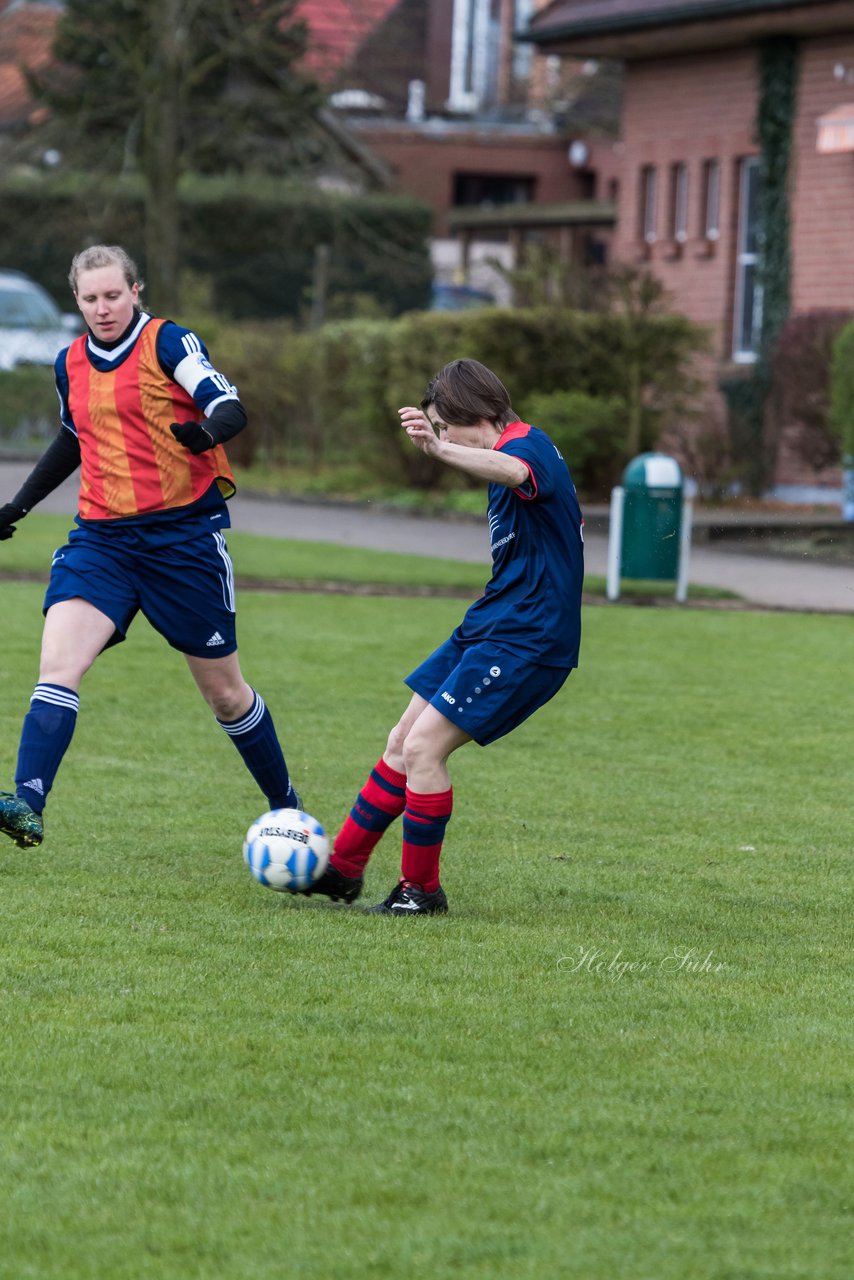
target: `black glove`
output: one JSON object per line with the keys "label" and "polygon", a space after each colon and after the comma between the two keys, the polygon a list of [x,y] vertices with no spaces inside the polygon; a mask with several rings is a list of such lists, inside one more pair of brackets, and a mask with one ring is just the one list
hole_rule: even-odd
{"label": "black glove", "polygon": [[212,448],[216,443],[211,433],[196,421],[189,421],[182,424],[172,423],[170,429],[176,440],[185,447],[194,455],[198,455]]}
{"label": "black glove", "polygon": [[22,508],[13,503],[8,503],[0,508],[0,540],[5,540],[11,538],[15,531],[15,523],[21,519],[26,513]]}

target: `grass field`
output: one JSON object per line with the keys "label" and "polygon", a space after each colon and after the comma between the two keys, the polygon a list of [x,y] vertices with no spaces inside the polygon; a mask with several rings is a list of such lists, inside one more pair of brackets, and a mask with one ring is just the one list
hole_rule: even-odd
{"label": "grass field", "polygon": [[[143,622],[86,677],[77,732],[49,804],[46,842],[39,851],[0,850],[0,1275],[5,1280],[472,1278],[511,1280],[851,1280],[853,1227],[852,1115],[850,680],[854,651],[850,618],[606,607],[587,608],[581,667],[559,697],[507,740],[454,757],[456,804],[443,861],[449,917],[399,922],[320,902],[282,898],[253,883],[241,860],[242,834],[263,805],[232,746],[207,714],[180,659]],[[405,700],[400,678],[459,619],[460,601],[242,593],[239,625],[244,671],[269,702],[305,804],[334,831]],[[4,582],[0,682],[0,787],[11,783],[19,724],[36,676],[41,587]],[[399,835],[390,832],[369,869],[366,901],[384,896],[398,875]]]}
{"label": "grass field", "polygon": [[[355,547],[269,538],[229,529],[228,544],[242,582],[271,582],[369,585],[384,588],[400,588],[468,595],[472,599],[481,593],[488,569],[486,565],[389,552],[368,551]],[[53,550],[64,543],[71,522],[67,516],[36,515],[27,517],[26,534],[4,543],[0,571],[37,575],[46,581]],[[625,581],[621,585],[622,596],[663,594],[673,599],[673,584]],[[734,592],[691,584],[689,597],[711,599],[734,598]],[[585,579],[585,594],[605,597],[605,578],[588,575]]]}

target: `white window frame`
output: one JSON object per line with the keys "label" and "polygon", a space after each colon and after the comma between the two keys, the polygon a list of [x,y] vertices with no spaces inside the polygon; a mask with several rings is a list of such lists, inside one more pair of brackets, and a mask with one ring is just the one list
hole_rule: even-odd
{"label": "white window frame", "polygon": [[[748,225],[750,181],[753,176],[758,180],[759,158],[751,155],[741,161],[739,179],[738,239],[737,244],[732,357],[735,362],[745,364],[754,363],[758,360],[762,320],[762,289],[756,279],[756,272],[759,260],[758,249],[748,250],[747,246],[750,229]],[[753,292],[753,306],[751,320],[751,347],[746,347],[742,323],[745,291],[748,278],[752,278]]]}
{"label": "white window frame", "polygon": [[684,244],[688,237],[688,205],[689,183],[688,165],[684,162],[678,162],[673,166],[671,175],[672,187],[672,207],[671,211],[672,223],[671,232],[673,241],[679,244]]}
{"label": "white window frame", "polygon": [[640,209],[641,237],[646,244],[651,245],[655,243],[657,238],[656,228],[657,180],[657,171],[654,165],[644,165],[641,169]]}
{"label": "white window frame", "polygon": [[711,157],[704,162],[703,173],[703,224],[701,229],[703,238],[708,241],[718,241],[720,233],[720,210],[721,168],[719,160]]}
{"label": "white window frame", "polygon": [[489,30],[490,8],[489,0],[454,0],[449,94],[446,105],[449,111],[463,113],[476,111],[484,100],[489,80]]}
{"label": "white window frame", "polygon": [[[512,47],[512,75],[517,82],[530,78],[534,55],[533,44],[514,40]],[[526,30],[534,11],[534,0],[513,0],[513,32]],[[548,67],[547,75],[554,81],[558,80],[561,60],[557,57],[555,71]]]}

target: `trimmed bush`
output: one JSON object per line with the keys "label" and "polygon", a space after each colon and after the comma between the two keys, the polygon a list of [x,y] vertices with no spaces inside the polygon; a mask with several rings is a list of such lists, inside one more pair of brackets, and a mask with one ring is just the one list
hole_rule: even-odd
{"label": "trimmed bush", "polygon": [[830,422],[840,441],[842,454],[849,467],[854,465],[854,320],[845,325],[838,334],[833,345],[831,364],[830,391]]}
{"label": "trimmed bush", "polygon": [[771,390],[767,410],[767,447],[772,471],[781,434],[786,431],[806,465],[817,469],[838,463],[840,451],[840,436],[830,419],[831,369],[837,335],[853,317],[849,311],[824,310],[800,314],[790,318],[780,332],[771,361]]}
{"label": "trimmed bush", "polygon": [[[518,310],[493,308],[467,313],[412,313],[392,322],[341,321],[311,334],[293,334],[287,339],[288,397],[293,416],[287,421],[291,439],[312,440],[315,460],[340,456],[343,447],[352,450],[351,456],[370,457],[379,474],[421,488],[435,487],[445,467],[412,449],[399,426],[398,407],[419,402],[431,377],[448,361],[465,355],[482,361],[501,376],[519,413],[536,396],[586,397],[554,402],[574,447],[580,448],[585,414],[589,416],[591,441],[584,444],[587,483],[606,488],[634,452],[654,446],[663,428],[681,414],[698,388],[692,373],[693,354],[703,345],[704,334],[682,317],[670,315],[624,316],[570,312],[556,309]],[[640,425],[637,442],[631,436],[633,419]],[[571,448],[566,461],[577,471]]]}
{"label": "trimmed bush", "polygon": [[[180,189],[182,256],[187,269],[210,280],[214,308],[231,318],[300,318],[310,310],[316,251],[320,245],[329,247],[327,306],[340,312],[348,297],[371,298],[389,316],[428,304],[432,275],[428,246],[430,208],[403,196],[346,196],[264,180],[191,178]],[[69,296],[67,278],[71,258],[82,246],[99,241],[123,243],[138,260],[143,275],[143,194],[139,181],[94,182],[77,174],[53,178],[9,179],[0,185],[0,264],[30,273],[64,305]]]}
{"label": "trimmed bush", "polygon": [[59,431],[59,409],[52,367],[27,366],[0,373],[0,440],[4,445],[27,444],[37,441],[47,441]]}
{"label": "trimmed bush", "polygon": [[[525,310],[494,308],[465,313],[412,312],[395,320],[351,320],[331,322],[312,332],[297,332],[291,322],[229,322],[207,314],[208,301],[201,292],[198,315],[189,314],[209,348],[214,364],[236,383],[249,415],[250,427],[235,440],[230,450],[235,461],[246,466],[255,461],[322,465],[354,461],[369,464],[378,480],[422,490],[465,486],[465,480],[411,446],[400,426],[398,408],[419,403],[432,376],[450,360],[468,355],[493,368],[506,384],[517,412],[555,436],[579,485],[588,493],[606,493],[635,452],[654,447],[662,430],[681,418],[697,387],[692,371],[694,353],[703,346],[704,334],[681,316],[664,314],[633,316],[581,313],[549,308]],[[44,384],[54,395],[48,373]]]}
{"label": "trimmed bush", "polygon": [[545,431],[549,435],[570,465],[574,481],[578,487],[587,491],[607,491],[619,478],[619,460],[625,456],[628,415],[625,401],[617,397],[597,397],[578,391],[534,393],[524,401],[521,411],[523,419]]}

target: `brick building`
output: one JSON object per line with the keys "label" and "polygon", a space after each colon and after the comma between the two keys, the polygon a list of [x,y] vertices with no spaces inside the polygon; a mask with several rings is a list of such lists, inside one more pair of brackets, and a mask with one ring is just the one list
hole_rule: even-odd
{"label": "brick building", "polygon": [[[509,285],[485,261],[492,256],[512,266],[522,237],[552,237],[568,258],[583,258],[593,239],[604,245],[613,223],[613,206],[609,201],[607,128],[617,120],[615,83],[584,62],[539,56],[531,45],[515,43],[513,33],[542,0],[299,0],[293,15],[308,26],[309,46],[304,68],[325,87],[333,108],[320,114],[330,140],[329,161],[315,177],[325,188],[351,190],[393,189],[425,202],[433,211],[433,254],[437,277],[488,286],[500,297],[509,297]],[[32,101],[22,66],[43,70],[50,65],[55,28],[63,7],[58,0],[0,0],[0,159],[8,171],[13,160],[40,163],[27,149],[13,149],[43,110]],[[537,216],[524,231],[504,225],[502,212],[537,209]],[[569,145],[579,131],[591,140],[580,161],[570,162]],[[598,137],[598,161],[593,163],[593,139]]]}
{"label": "brick building", "polygon": [[[620,58],[625,65],[614,258],[648,265],[664,283],[675,307],[712,331],[716,378],[721,379],[748,372],[760,352],[763,320],[762,289],[757,279],[759,148],[757,137],[761,50],[770,38],[785,37],[795,41],[797,77],[789,175],[791,315],[830,309],[854,311],[854,257],[850,237],[854,208],[854,5],[837,0],[743,0],[738,6],[724,0],[554,0],[530,20],[529,37],[541,49],[566,56]],[[780,496],[817,496],[839,484],[838,470],[814,465],[797,443],[798,424],[784,424],[773,485]]]}
{"label": "brick building", "polygon": [[[540,57],[530,45],[515,42],[514,33],[544,0],[348,0],[302,0],[299,12],[312,30],[312,67],[321,76],[347,127],[390,169],[395,187],[428,204],[433,210],[433,254],[437,277],[486,286],[501,298],[509,288],[486,263],[493,256],[512,266],[522,237],[553,238],[563,254],[581,261],[594,241],[605,246],[614,220],[607,178],[608,127],[615,124],[617,93],[613,81],[586,60]],[[580,160],[570,160],[569,145],[579,133],[591,140]],[[597,138],[602,164],[592,164],[592,144]],[[336,21],[330,23],[330,9],[342,9]]]}

